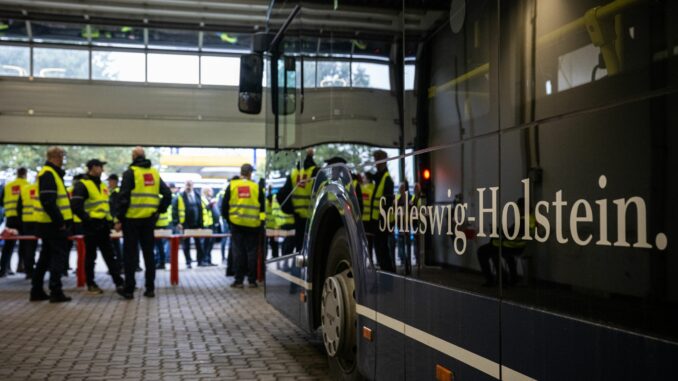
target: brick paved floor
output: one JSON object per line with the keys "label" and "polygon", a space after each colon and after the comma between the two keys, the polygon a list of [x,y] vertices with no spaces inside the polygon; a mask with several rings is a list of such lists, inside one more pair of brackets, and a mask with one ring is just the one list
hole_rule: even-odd
{"label": "brick paved floor", "polygon": [[[104,272],[97,272],[97,281],[106,292],[101,296],[92,296],[75,287],[75,276],[64,277],[65,293],[75,299],[69,303],[28,302],[29,282],[19,275],[0,279],[0,380],[299,380],[326,380],[327,366],[321,341],[302,332],[265,302],[263,287],[256,289],[232,289],[228,286],[233,278],[225,278],[222,266],[181,271],[180,286],[169,286],[169,271],[157,271],[156,298],[150,299],[141,296],[142,290],[138,290],[133,301],[122,300],[113,290],[113,285]],[[143,285],[142,273],[138,273],[137,283]],[[96,268],[103,271],[100,257]]]}

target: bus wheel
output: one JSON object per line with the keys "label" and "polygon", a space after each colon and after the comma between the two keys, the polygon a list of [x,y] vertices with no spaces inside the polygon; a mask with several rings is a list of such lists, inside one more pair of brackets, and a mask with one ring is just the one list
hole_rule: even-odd
{"label": "bus wheel", "polygon": [[330,245],[321,298],[321,321],[323,341],[328,354],[330,373],[334,380],[358,380],[362,379],[357,370],[357,349],[356,332],[357,322],[354,275],[351,263],[348,241],[345,229],[341,228],[335,234]]}

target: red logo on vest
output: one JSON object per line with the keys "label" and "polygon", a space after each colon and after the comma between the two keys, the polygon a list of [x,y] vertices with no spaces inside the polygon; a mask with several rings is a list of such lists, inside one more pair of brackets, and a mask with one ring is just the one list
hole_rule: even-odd
{"label": "red logo on vest", "polygon": [[35,197],[37,192],[36,191],[35,189],[30,189],[29,194],[31,198]]}
{"label": "red logo on vest", "polygon": [[103,194],[105,195],[109,195],[109,191],[108,188],[104,188],[103,190]]}
{"label": "red logo on vest", "polygon": [[239,186],[238,189],[238,197],[242,199],[243,198],[251,198],[250,187],[248,186]]}
{"label": "red logo on vest", "polygon": [[151,186],[155,184],[155,182],[152,174],[148,173],[143,175],[144,183],[145,186]]}
{"label": "red logo on vest", "polygon": [[12,185],[11,191],[12,195],[19,195],[20,193],[20,186],[18,185],[14,185],[13,187]]}

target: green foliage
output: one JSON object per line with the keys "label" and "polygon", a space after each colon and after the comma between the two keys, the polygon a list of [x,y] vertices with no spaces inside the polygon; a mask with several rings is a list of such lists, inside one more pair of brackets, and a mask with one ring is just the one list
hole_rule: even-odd
{"label": "green foliage", "polygon": [[[105,172],[109,174],[114,173],[120,174],[126,169],[131,162],[131,147],[125,147],[73,146],[62,146],[66,151],[66,161],[63,168],[70,174],[74,174],[81,173],[86,171],[85,163],[91,159],[97,158],[109,162],[105,167]],[[37,171],[41,168],[45,161],[45,153],[48,147],[45,145],[0,145],[0,157],[4,158],[0,164],[0,170],[13,170],[22,166],[26,167],[30,170]],[[159,164],[160,154],[160,150],[156,148],[146,148],[146,156],[155,164]]]}
{"label": "green foliage", "polygon": [[[314,159],[319,166],[323,165],[324,161],[333,157],[340,157],[346,160],[348,165],[353,171],[362,172],[369,168],[365,168],[364,164],[371,161],[371,154],[374,148],[366,145],[346,144],[324,144],[315,147]],[[299,151],[282,151],[276,154],[271,151],[267,151],[266,166],[269,176],[278,171],[277,176],[286,176],[297,163],[305,158],[305,150]]]}

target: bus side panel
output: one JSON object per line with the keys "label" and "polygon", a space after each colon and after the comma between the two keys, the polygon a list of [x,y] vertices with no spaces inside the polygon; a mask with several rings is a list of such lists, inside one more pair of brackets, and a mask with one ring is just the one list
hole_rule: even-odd
{"label": "bus side panel", "polygon": [[[498,375],[500,358],[499,347],[499,300],[482,297],[408,279],[406,286],[406,303],[408,307],[405,323],[428,334],[471,352],[497,364],[494,370]],[[462,361],[423,344],[415,338],[409,337],[406,345],[407,379],[436,379],[436,365],[440,365],[452,371],[456,380],[491,380],[495,378]]]}
{"label": "bus side panel", "polygon": [[511,304],[502,303],[502,355],[503,365],[536,379],[563,380],[585,379],[594,380],[666,380],[678,374],[678,346],[670,343],[553,314]]}
{"label": "bus side panel", "polygon": [[299,295],[302,289],[301,286],[290,281],[289,277],[301,278],[301,270],[295,267],[294,258],[294,254],[273,260],[267,262],[266,271],[266,300],[295,324],[301,327],[300,314],[300,299]]}
{"label": "bus side panel", "polygon": [[[405,337],[402,331],[402,327],[388,327],[384,320],[377,317],[380,321],[376,334],[377,359],[376,372],[379,380],[403,380],[405,376]],[[395,275],[381,272],[377,272],[377,281],[379,289],[379,294],[377,302],[379,313],[401,322],[404,320],[406,306],[405,299],[405,278]]]}

